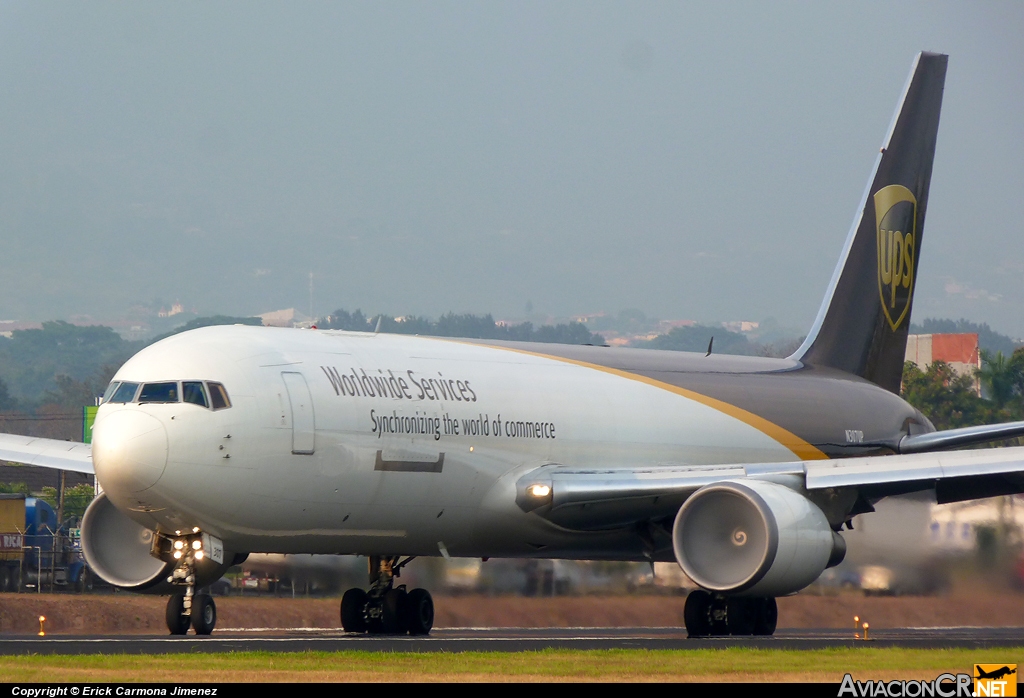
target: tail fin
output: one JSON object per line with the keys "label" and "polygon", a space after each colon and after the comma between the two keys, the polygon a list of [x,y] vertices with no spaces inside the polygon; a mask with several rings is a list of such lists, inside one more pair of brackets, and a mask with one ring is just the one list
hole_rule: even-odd
{"label": "tail fin", "polygon": [[900,389],[913,296],[915,285],[948,56],[924,52],[917,56],[900,103],[883,146],[824,301],[808,337],[792,357],[812,366],[824,366],[839,369],[865,378],[894,393]]}

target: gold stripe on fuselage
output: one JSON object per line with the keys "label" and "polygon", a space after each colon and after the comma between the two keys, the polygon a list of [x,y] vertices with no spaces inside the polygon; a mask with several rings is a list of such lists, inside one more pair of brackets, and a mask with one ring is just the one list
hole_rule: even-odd
{"label": "gold stripe on fuselage", "polygon": [[813,460],[828,459],[827,455],[813,445],[797,435],[762,417],[730,403],[684,388],[640,374],[575,359],[500,345],[452,340],[437,338],[443,341],[452,341],[478,347],[485,347],[553,360],[595,370],[653,386],[693,400],[737,419],[758,430],[789,449],[801,460]]}

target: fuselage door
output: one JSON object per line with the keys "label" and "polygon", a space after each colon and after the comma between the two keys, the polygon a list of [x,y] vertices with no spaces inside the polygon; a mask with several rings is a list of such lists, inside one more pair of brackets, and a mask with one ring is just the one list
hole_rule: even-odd
{"label": "fuselage door", "polygon": [[292,454],[313,454],[315,447],[315,422],[313,406],[308,386],[302,374],[295,372],[281,372],[286,388],[290,404],[292,419]]}

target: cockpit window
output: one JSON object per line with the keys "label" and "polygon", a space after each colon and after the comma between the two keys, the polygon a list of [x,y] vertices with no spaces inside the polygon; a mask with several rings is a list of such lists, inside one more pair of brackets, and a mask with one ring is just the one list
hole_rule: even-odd
{"label": "cockpit window", "polygon": [[109,401],[113,403],[128,403],[133,401],[140,384],[132,382],[123,382],[117,387]]}
{"label": "cockpit window", "polygon": [[199,405],[203,407],[209,407],[204,386],[201,381],[184,381],[182,384],[182,396],[184,402]]}
{"label": "cockpit window", "polygon": [[112,381],[108,386],[106,390],[103,395],[101,402],[110,402],[117,389],[122,383],[118,381]]}
{"label": "cockpit window", "polygon": [[232,407],[226,391],[223,385],[219,383],[208,382],[208,386],[210,393],[211,405],[214,410]]}
{"label": "cockpit window", "polygon": [[179,401],[179,391],[177,382],[162,382],[158,383],[148,383],[144,385],[140,393],[138,401],[141,403],[175,403]]}

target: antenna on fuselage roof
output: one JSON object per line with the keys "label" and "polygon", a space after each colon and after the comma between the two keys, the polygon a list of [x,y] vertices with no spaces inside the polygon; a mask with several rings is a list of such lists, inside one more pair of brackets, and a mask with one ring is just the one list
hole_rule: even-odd
{"label": "antenna on fuselage roof", "polygon": [[713,341],[714,337],[712,336],[711,336],[708,347],[706,355],[706,357],[710,355],[712,351]]}
{"label": "antenna on fuselage roof", "polygon": [[378,317],[374,333],[375,334],[379,333],[381,326],[383,316],[381,313]]}

